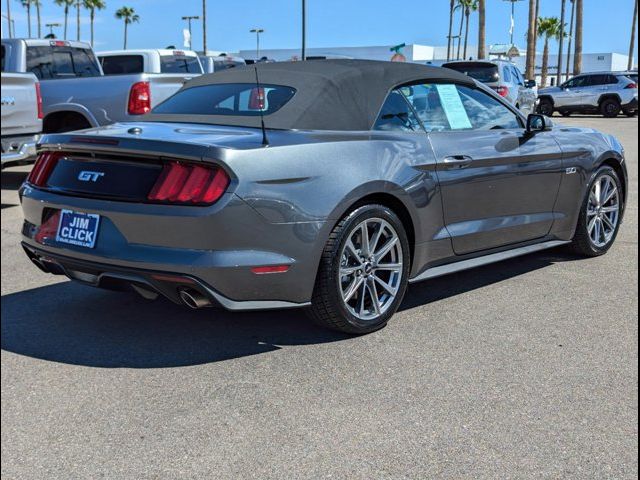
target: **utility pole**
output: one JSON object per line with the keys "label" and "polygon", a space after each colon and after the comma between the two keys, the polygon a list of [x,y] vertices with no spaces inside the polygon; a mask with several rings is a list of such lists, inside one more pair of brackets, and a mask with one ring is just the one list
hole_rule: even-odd
{"label": "utility pole", "polygon": [[510,39],[511,45],[514,45],[515,23],[515,4],[520,1],[524,1],[522,0],[502,0],[511,3],[511,22],[510,35]]}
{"label": "utility pole", "polygon": [[255,33],[256,35],[256,61],[260,59],[260,33],[264,33],[264,29],[260,28],[254,28],[250,30],[251,33]]}
{"label": "utility pole", "polygon": [[13,38],[11,35],[12,30],[14,33],[15,31],[15,20],[10,18],[9,15],[1,14],[1,16],[7,19],[9,34],[10,35],[9,38]]}
{"label": "utility pole", "polygon": [[631,36],[629,52],[628,66],[628,70],[632,70],[634,66],[635,39],[636,33],[636,27],[638,19],[638,0],[636,0],[634,9],[632,29]]}
{"label": "utility pole", "polygon": [[567,57],[566,64],[566,80],[568,80],[571,72],[571,54],[572,42],[574,33],[575,15],[575,0],[570,0],[572,4],[571,17],[570,31],[568,39]]}
{"label": "utility pole", "polygon": [[306,0],[302,0],[302,38],[301,53],[301,57],[302,61],[306,60]]}
{"label": "utility pole", "polygon": [[13,21],[11,17],[11,13],[10,0],[6,0],[7,12],[6,19],[7,17],[8,30],[9,38],[13,38],[13,37],[15,33],[15,27]]}
{"label": "utility pole", "polygon": [[563,55],[564,47],[565,25],[565,18],[566,4],[566,0],[561,0],[561,7],[560,30],[559,47],[558,60],[556,80],[556,85],[560,85],[562,82],[562,77]]}
{"label": "utility pole", "polygon": [[50,33],[51,37],[49,38],[56,38],[54,33],[53,30],[54,27],[59,27],[62,25],[59,23],[48,23],[44,26],[50,29]]}
{"label": "utility pole", "polygon": [[191,50],[193,49],[192,30],[192,26],[191,21],[194,20],[198,20],[201,18],[198,16],[183,16],[182,19],[188,22],[189,40],[189,49]]}
{"label": "utility pole", "polygon": [[203,0],[202,7],[202,19],[203,27],[202,25],[203,31],[203,53],[206,57],[207,53],[207,41],[206,20],[206,0]]}

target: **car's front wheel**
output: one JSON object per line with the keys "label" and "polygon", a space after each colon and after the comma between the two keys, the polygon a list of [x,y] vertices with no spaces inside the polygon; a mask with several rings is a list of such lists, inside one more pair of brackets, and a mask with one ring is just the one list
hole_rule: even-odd
{"label": "car's front wheel", "polygon": [[605,254],[613,244],[618,233],[621,221],[623,205],[623,199],[622,188],[619,177],[611,167],[603,166],[598,170],[590,184],[587,194],[582,207],[575,236],[571,245],[574,252],[584,256],[593,257]]}
{"label": "car's front wheel", "polygon": [[309,314],[320,325],[351,334],[365,334],[384,327],[401,303],[407,287],[410,262],[410,250],[406,232],[398,216],[390,208],[380,205],[365,205],[354,210],[344,217],[333,230],[323,252]]}

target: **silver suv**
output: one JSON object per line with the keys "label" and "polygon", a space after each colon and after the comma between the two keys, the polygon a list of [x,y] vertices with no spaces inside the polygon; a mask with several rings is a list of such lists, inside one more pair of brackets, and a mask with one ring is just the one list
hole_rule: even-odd
{"label": "silver suv", "polygon": [[463,73],[488,86],[510,102],[526,115],[534,113],[537,97],[535,90],[535,81],[526,80],[516,65],[511,62],[503,60],[480,60],[476,61],[456,61],[443,64],[442,66]]}
{"label": "silver suv", "polygon": [[567,117],[573,113],[600,113],[605,117],[612,118],[617,117],[621,112],[630,117],[637,115],[638,109],[638,97],[637,72],[598,72],[579,75],[556,87],[545,88],[539,91],[539,113],[550,116],[556,111]]}

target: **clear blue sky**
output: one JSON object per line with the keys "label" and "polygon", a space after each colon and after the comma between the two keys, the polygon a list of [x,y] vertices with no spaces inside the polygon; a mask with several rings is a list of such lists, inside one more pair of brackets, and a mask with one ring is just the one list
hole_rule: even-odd
{"label": "clear blue sky", "polygon": [[[446,45],[449,0],[308,0],[308,47],[381,45],[403,43],[420,43],[430,45]],[[215,50],[232,51],[255,48],[255,37],[248,32],[251,27],[258,26],[266,30],[262,38],[262,48],[295,48],[300,46],[300,20],[301,2],[297,0],[208,0],[208,47]],[[123,25],[113,17],[115,10],[124,5],[133,7],[140,16],[140,23],[130,26],[129,48],[154,48],[170,45],[182,46],[182,29],[185,25],[180,16],[201,14],[201,0],[106,0],[107,10],[98,13],[96,23],[96,50],[122,48]],[[615,52],[627,54],[634,0],[585,0],[585,52]],[[502,0],[487,0],[488,43],[506,43],[508,39],[510,5]],[[523,46],[527,23],[528,2],[525,0],[516,5],[516,42]],[[41,0],[43,23],[63,22],[62,8],[55,5],[53,0]],[[26,36],[26,16],[19,2],[10,0],[18,36]],[[559,15],[560,0],[541,0],[541,15],[546,16]],[[200,49],[202,45],[201,24],[197,21],[194,25],[194,48]],[[82,28],[82,39],[89,39],[88,14],[83,11]],[[476,32],[477,16],[473,17],[470,44],[476,44]],[[75,39],[75,11],[70,17],[70,36]],[[1,0],[2,13],[6,15],[6,0]],[[58,37],[62,36],[62,28],[57,28]],[[3,18],[3,33],[6,29],[6,22]]]}

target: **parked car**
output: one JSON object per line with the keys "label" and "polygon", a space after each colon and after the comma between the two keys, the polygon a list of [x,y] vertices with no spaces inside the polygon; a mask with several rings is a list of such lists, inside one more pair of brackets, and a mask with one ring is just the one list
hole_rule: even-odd
{"label": "parked car", "polygon": [[174,93],[188,80],[198,74],[139,73],[115,76],[104,76],[101,67],[89,45],[82,42],[36,39],[3,39],[2,44],[5,54],[5,72],[32,73],[40,80],[43,105],[43,131],[47,133],[70,131],[110,124],[117,121],[134,120]]}
{"label": "parked car", "polygon": [[244,58],[223,54],[225,55],[218,55],[214,56],[208,55],[201,55],[199,58],[205,73],[213,73],[235,67],[247,65],[247,63]]}
{"label": "parked car", "polygon": [[477,61],[456,61],[443,64],[443,67],[455,70],[465,74],[495,90],[498,94],[514,105],[526,115],[535,112],[537,96],[535,80],[526,80],[516,65],[511,62],[503,60],[479,60]]}
{"label": "parked car", "polygon": [[115,75],[149,73],[154,74],[191,74],[196,75],[205,73],[196,52],[186,50],[152,49],[143,50],[120,50],[97,52],[96,55],[105,75]]}
{"label": "parked car", "polygon": [[215,304],[234,310],[306,307],[312,318],[324,326],[351,333],[367,333],[383,327],[399,307],[409,282],[416,282],[560,245],[569,245],[585,257],[605,254],[616,239],[628,195],[628,176],[622,145],[613,137],[586,128],[556,129],[547,117],[535,114],[525,117],[506,100],[469,77],[452,70],[405,63],[352,60],[327,60],[315,62],[282,62],[227,70],[192,80],[140,122],[120,123],[75,134],[48,134],[42,139],[38,161],[20,192],[25,219],[21,234],[26,254],[39,268],[95,287],[132,289],[151,299],[160,295],[197,309]]}
{"label": "parked car", "polygon": [[637,73],[634,81],[632,72],[598,72],[579,75],[556,87],[544,88],[539,91],[539,97],[540,101],[538,111],[544,115],[551,116],[554,112],[558,112],[565,116],[575,113],[583,113],[600,114],[608,118],[616,118],[621,112],[628,116],[638,115],[638,94]]}
{"label": "parked car", "polygon": [[3,169],[9,166],[24,164],[35,160],[37,140],[42,129],[42,104],[40,94],[40,87],[36,77],[32,74],[3,73],[1,75],[1,165]]}

